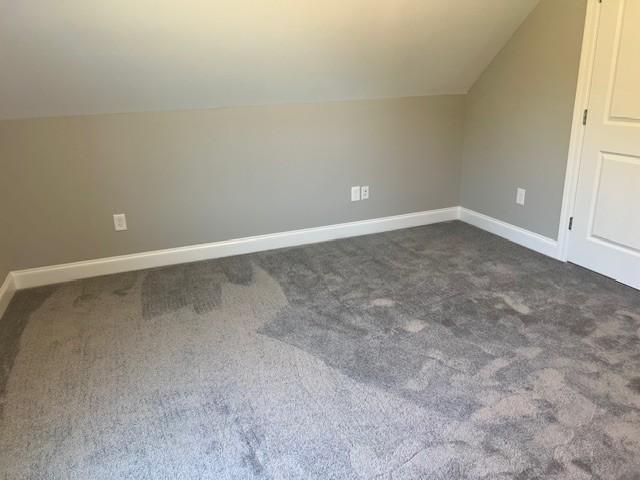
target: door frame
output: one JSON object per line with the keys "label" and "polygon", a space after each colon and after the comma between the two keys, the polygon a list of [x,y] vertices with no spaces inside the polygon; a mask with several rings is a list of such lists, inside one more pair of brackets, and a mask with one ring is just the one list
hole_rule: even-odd
{"label": "door frame", "polygon": [[588,0],[586,14],[574,108],[568,155],[558,233],[558,259],[565,262],[568,260],[569,248],[569,224],[574,212],[576,195],[579,177],[579,173],[583,150],[583,145],[585,133],[585,127],[583,123],[584,113],[588,108],[591,89],[591,84],[602,0]]}

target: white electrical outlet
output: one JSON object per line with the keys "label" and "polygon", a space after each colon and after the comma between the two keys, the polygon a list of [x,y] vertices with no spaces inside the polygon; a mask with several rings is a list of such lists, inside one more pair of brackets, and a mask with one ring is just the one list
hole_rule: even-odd
{"label": "white electrical outlet", "polygon": [[351,189],[351,200],[352,202],[361,200],[361,187],[359,186],[352,186]]}
{"label": "white electrical outlet", "polygon": [[369,187],[368,185],[366,186],[362,186],[361,189],[361,198],[362,200],[366,200],[369,199]]}
{"label": "white electrical outlet", "polygon": [[521,188],[517,188],[516,202],[519,206],[520,205],[524,206],[525,202],[526,190]]}
{"label": "white electrical outlet", "polygon": [[124,214],[114,214],[113,217],[115,231],[123,231],[127,230],[127,226],[126,215]]}

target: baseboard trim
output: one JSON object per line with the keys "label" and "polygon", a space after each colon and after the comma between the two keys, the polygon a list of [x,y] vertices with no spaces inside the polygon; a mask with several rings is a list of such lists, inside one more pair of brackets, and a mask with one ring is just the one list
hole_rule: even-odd
{"label": "baseboard trim", "polygon": [[556,259],[560,258],[559,244],[557,241],[547,237],[513,225],[460,206],[460,220],[467,223],[516,243],[527,248]]}
{"label": "baseboard trim", "polygon": [[12,299],[16,289],[13,275],[10,271],[0,288],[0,318],[2,317]]}
{"label": "baseboard trim", "polygon": [[419,226],[459,219],[459,206],[447,208],[325,226],[263,235],[197,245],[71,263],[11,272],[14,290],[67,282],[97,276],[198,261],[287,247],[295,246]]}
{"label": "baseboard trim", "polygon": [[205,260],[314,243],[426,225],[458,219],[542,254],[558,259],[560,258],[559,243],[555,240],[507,223],[463,207],[451,207],[440,209],[325,226],[228,240],[218,242],[139,253],[16,271],[10,272],[0,290],[0,315],[4,312],[16,290],[66,282],[105,275]]}

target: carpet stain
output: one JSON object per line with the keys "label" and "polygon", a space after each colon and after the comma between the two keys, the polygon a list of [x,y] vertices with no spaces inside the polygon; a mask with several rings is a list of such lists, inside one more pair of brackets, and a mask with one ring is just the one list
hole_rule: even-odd
{"label": "carpet stain", "polygon": [[532,417],[537,413],[537,409],[534,403],[525,395],[511,395],[501,399],[494,405],[480,409],[474,415],[475,421],[485,422],[498,421],[510,418],[515,418]]}
{"label": "carpet stain", "polygon": [[7,382],[20,348],[20,341],[22,334],[28,323],[32,313],[40,309],[49,297],[58,289],[55,285],[16,292],[4,314],[0,319],[0,420],[2,419],[5,393]]}
{"label": "carpet stain", "polygon": [[372,305],[376,307],[392,307],[394,306],[396,302],[394,300],[386,298],[378,298],[372,301]]}
{"label": "carpet stain", "polygon": [[247,256],[239,256],[210,261],[173,266],[148,271],[144,278],[142,288],[142,315],[147,320],[188,307],[199,314],[206,314],[217,308],[220,304],[221,298],[221,289],[224,284],[230,284],[248,286],[253,280],[253,270],[251,262]]}
{"label": "carpet stain", "polygon": [[427,325],[425,322],[418,320],[410,320],[404,324],[402,328],[406,331],[412,333],[417,333],[423,330]]}
{"label": "carpet stain", "polygon": [[628,388],[630,389],[634,392],[640,394],[640,377],[635,377],[631,379],[627,385]]}
{"label": "carpet stain", "polygon": [[74,307],[77,308],[92,301],[96,299],[96,295],[92,294],[86,294],[86,293],[80,295],[74,299],[73,304]]}
{"label": "carpet stain", "polygon": [[502,294],[498,296],[503,299],[505,303],[517,312],[524,315],[528,315],[531,311],[529,307],[506,294]]}

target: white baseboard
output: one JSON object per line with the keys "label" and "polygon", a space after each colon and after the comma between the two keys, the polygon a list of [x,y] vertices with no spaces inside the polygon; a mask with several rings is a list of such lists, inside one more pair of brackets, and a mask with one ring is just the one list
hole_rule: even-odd
{"label": "white baseboard", "polygon": [[280,248],[302,245],[425,225],[458,219],[542,254],[559,259],[559,245],[557,241],[460,206],[441,209],[380,218],[243,238],[198,245],[146,252],[30,269],[11,272],[0,290],[0,314],[6,309],[13,294],[17,290],[65,282],[104,275],[199,261]]}
{"label": "white baseboard", "polygon": [[66,282],[91,277],[197,261],[320,242],[343,238],[377,233],[459,219],[459,206],[441,209],[380,218],[270,234],[190,246],[99,259],[17,271],[12,272],[14,290]]}
{"label": "white baseboard", "polygon": [[560,258],[559,245],[557,241],[547,237],[513,225],[460,206],[460,220],[499,236],[525,247],[545,255],[558,259]]}
{"label": "white baseboard", "polygon": [[10,272],[7,276],[4,282],[0,288],[0,319],[8,307],[8,306],[16,290],[13,274]]}

